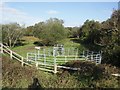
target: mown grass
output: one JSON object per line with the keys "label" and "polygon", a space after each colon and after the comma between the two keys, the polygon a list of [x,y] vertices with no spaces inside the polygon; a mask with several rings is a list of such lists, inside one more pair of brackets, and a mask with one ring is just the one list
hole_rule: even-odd
{"label": "mown grass", "polygon": [[[23,51],[21,50],[22,48],[23,50],[24,51],[29,50],[27,51],[32,51],[32,48],[33,50],[36,45],[33,43],[40,40],[39,39],[31,36],[26,36],[22,38],[23,42],[24,45],[22,46],[18,46],[12,49],[15,50],[17,52],[19,52],[19,50]],[[67,38],[65,39],[64,39],[58,42],[58,44],[62,44],[65,46],[63,47],[67,49],[70,48],[84,48],[84,46],[83,46],[79,43],[77,43],[71,40],[75,39],[73,38]],[[44,47],[46,46],[40,46],[43,48],[50,49],[48,48],[52,49],[52,46]]]}
{"label": "mown grass", "polygon": [[[27,53],[30,52],[36,53],[39,51],[35,50],[36,45],[33,43],[40,40],[39,39],[32,36],[24,36],[22,39],[22,41],[23,45],[14,47],[15,48],[11,48],[13,51],[17,53],[26,58],[27,57]],[[72,54],[76,55],[77,48],[80,49],[81,52],[83,50],[83,46],[82,46],[78,43],[72,41],[72,39],[75,39],[73,38],[67,38],[58,42],[59,44],[63,44],[65,49],[65,54],[68,55],[69,54],[74,55]],[[44,48],[45,50],[45,54],[48,55],[48,54],[52,55],[53,51],[53,47],[51,46],[39,46],[41,47],[40,52],[40,54],[44,54]],[[74,57],[72,58],[67,58],[67,60],[70,59],[74,59],[72,60],[76,59]],[[57,58],[58,60],[61,58]],[[76,51],[73,50],[76,49]],[[51,59],[51,57],[48,58]],[[52,60],[53,62],[55,61],[53,60]]]}
{"label": "mown grass", "polygon": [[71,40],[75,38],[67,38],[65,39],[64,39],[58,42],[58,43],[63,44],[65,48],[69,47],[67,48],[72,47],[79,47],[81,45],[78,43],[76,43]]}

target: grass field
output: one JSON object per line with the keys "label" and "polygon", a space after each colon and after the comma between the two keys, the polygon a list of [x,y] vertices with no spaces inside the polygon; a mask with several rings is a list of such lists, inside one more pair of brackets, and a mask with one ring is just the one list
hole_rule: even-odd
{"label": "grass field", "polygon": [[[11,48],[13,51],[17,53],[26,58],[27,57],[27,53],[29,52],[36,53],[37,51],[36,49],[35,51],[35,46],[37,46],[33,43],[40,40],[39,39],[32,36],[24,36],[22,39],[23,43],[22,41],[23,45],[21,46],[17,46],[13,48]],[[72,54],[76,55],[76,51],[73,50],[79,48],[82,50],[84,47],[78,43],[73,42],[72,39],[74,38],[66,38],[66,39],[59,41],[59,43],[64,45],[65,51],[65,52],[68,56],[68,53],[72,55],[74,55]],[[51,46],[41,46],[40,54],[44,54],[44,50],[45,48],[45,53],[47,56],[49,52],[52,56],[53,51],[53,47]],[[57,57],[57,59],[59,63],[60,64],[65,63],[63,62],[59,62],[61,60],[59,59],[64,60],[65,60],[65,57],[60,58],[62,57]],[[53,57],[49,57],[46,59],[50,61],[53,63],[54,61]],[[75,55],[74,57],[67,57],[67,60],[74,60],[75,59]]]}

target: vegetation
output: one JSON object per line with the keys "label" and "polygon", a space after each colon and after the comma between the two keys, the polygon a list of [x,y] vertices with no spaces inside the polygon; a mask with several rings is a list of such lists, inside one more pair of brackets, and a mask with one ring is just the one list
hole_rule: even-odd
{"label": "vegetation", "polygon": [[[42,41],[40,41],[41,44],[45,46],[55,45],[58,41],[65,38],[66,34],[63,24],[63,21],[56,18],[51,18],[48,20],[45,21],[47,22],[41,22],[37,24],[34,25],[36,26],[31,27],[31,26],[27,28],[27,34],[25,35],[32,35],[40,39],[42,39]],[[32,33],[31,31],[32,29]]]}
{"label": "vegetation", "polygon": [[2,64],[3,70],[3,87],[7,89],[8,88],[14,88],[12,87],[19,88],[27,88],[32,82],[32,77],[37,77],[41,85],[41,87],[46,88],[85,88],[92,87],[101,88],[99,87],[106,88],[120,88],[119,84],[120,80],[120,79],[111,75],[111,74],[116,73],[120,73],[120,54],[120,10],[114,10],[114,11],[109,19],[100,23],[100,22],[93,20],[86,20],[82,26],[80,27],[64,27],[63,25],[64,21],[56,18],[51,18],[47,20],[44,22],[40,22],[32,26],[25,28],[16,23],[4,24],[1,29],[2,29],[2,38],[3,44],[9,46],[12,50],[25,57],[27,52],[33,52],[35,46],[40,46],[43,48],[47,48],[52,49],[52,46],[56,44],[63,44],[65,48],[70,48],[72,47],[79,48],[79,53],[84,50],[101,51],[99,50],[103,51],[102,58],[102,64],[100,65],[95,65],[95,63],[79,61],[75,61],[66,63],[63,65],[67,66],[80,68],[80,70],[76,71],[74,71],[62,69],[59,73],[55,74],[50,73],[37,70],[34,68],[26,67],[28,66],[23,67],[17,62],[13,60],[9,60],[8,56],[3,55],[3,66]]}
{"label": "vegetation", "polygon": [[[120,14],[120,10],[115,10],[112,14],[111,16],[112,17],[107,20],[101,23],[98,22],[93,20],[92,21],[86,20],[86,21],[82,27],[80,29],[80,41],[87,45],[90,48],[91,45],[97,47],[95,46],[99,46],[101,48],[96,48],[103,51],[103,63],[107,63],[112,64],[118,66],[120,66],[120,56],[118,55],[120,52],[120,39],[119,41],[120,35],[120,19],[119,21]],[[94,49],[96,49],[95,47]]]}
{"label": "vegetation", "polygon": [[4,90],[5,89],[12,88],[28,88],[28,86],[32,84],[32,80],[34,77],[38,79],[40,84],[42,88],[89,88],[93,87],[98,88],[120,88],[119,83],[119,79],[116,77],[111,75],[111,74],[120,72],[118,71],[119,69],[110,65],[105,64],[103,65],[95,65],[94,63],[88,62],[81,62],[77,61],[73,62],[70,62],[64,65],[68,66],[82,68],[78,71],[74,71],[62,69],[59,73],[55,74],[50,73],[38,70],[35,68],[26,66],[22,67],[21,68],[21,64],[15,60],[10,60],[7,56],[3,56],[3,66],[2,64],[3,71],[2,73],[3,77],[2,81]]}
{"label": "vegetation", "polygon": [[20,39],[23,35],[23,31],[24,33],[23,29],[19,24],[15,23],[9,23],[11,24],[2,25],[2,29],[1,27],[2,31],[1,29],[2,33],[2,40],[4,44],[10,47],[14,47],[16,44],[20,44]]}

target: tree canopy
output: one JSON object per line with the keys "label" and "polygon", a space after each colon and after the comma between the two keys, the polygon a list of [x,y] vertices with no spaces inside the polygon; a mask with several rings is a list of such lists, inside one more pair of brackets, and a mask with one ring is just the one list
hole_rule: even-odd
{"label": "tree canopy", "polygon": [[[38,22],[40,23],[33,25],[35,26],[29,27],[27,28],[29,32],[31,29],[32,33],[32,35],[40,39],[41,41],[42,39],[41,43],[44,45],[54,45],[55,44],[60,40],[64,38],[65,38],[66,34],[65,29],[63,25],[63,20],[60,20],[56,18],[51,18],[49,19],[44,22]],[[31,32],[30,31],[29,35],[31,34]]]}
{"label": "tree canopy", "polygon": [[19,40],[23,35],[23,29],[19,24],[15,23],[12,23],[8,24],[2,25],[2,40],[4,44],[10,47],[14,47],[15,45],[16,44],[17,44]]}
{"label": "tree canopy", "polygon": [[120,10],[114,10],[110,18],[105,21],[104,21],[101,23],[97,22],[99,21],[90,20],[92,21],[86,20],[85,22],[82,26],[79,31],[80,39],[82,41],[88,45],[90,44],[91,45],[98,45],[100,46],[102,51],[103,51],[103,62],[108,63],[110,63],[114,65],[120,65],[120,55],[119,57],[120,49]]}

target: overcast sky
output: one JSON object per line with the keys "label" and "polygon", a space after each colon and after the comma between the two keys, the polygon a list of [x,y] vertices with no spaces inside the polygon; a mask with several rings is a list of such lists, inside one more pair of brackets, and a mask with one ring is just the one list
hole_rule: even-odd
{"label": "overcast sky", "polygon": [[0,14],[2,18],[2,20],[0,20],[0,23],[5,23],[16,22],[20,24],[25,24],[27,26],[34,25],[34,24],[39,22],[44,21],[50,18],[58,18],[64,20],[64,25],[67,26],[78,26],[82,25],[85,21],[87,19],[93,20],[91,19],[93,19],[101,22],[109,18],[112,13],[113,9],[117,9],[118,7],[118,3],[116,2],[6,2],[0,4]]}

